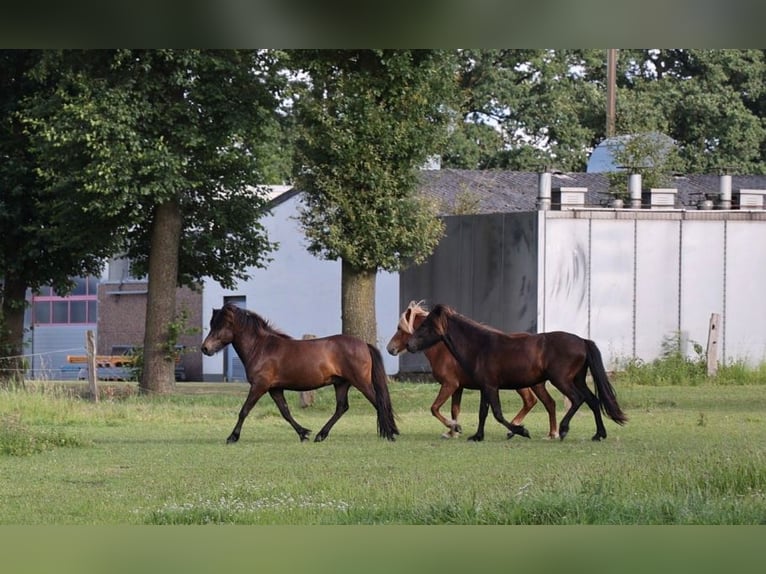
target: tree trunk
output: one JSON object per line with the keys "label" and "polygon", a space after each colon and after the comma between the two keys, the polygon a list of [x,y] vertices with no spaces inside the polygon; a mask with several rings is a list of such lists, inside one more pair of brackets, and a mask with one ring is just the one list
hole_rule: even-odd
{"label": "tree trunk", "polygon": [[26,285],[23,280],[12,277],[6,277],[3,284],[2,299],[2,307],[0,311],[0,387],[5,387],[24,384],[25,362],[23,356],[24,332],[24,316],[26,301]]}
{"label": "tree trunk", "polygon": [[179,250],[182,225],[182,217],[179,203],[173,200],[156,206],[151,229],[149,262],[148,267],[148,289],[144,343],[143,368],[140,386],[141,393],[169,393],[175,388],[175,345],[177,344],[178,330],[171,327],[176,321],[175,314]]}
{"label": "tree trunk", "polygon": [[376,271],[360,270],[344,260],[342,260],[342,279],[341,294],[342,330],[343,334],[351,335],[377,346],[377,332],[375,303],[376,287]]}

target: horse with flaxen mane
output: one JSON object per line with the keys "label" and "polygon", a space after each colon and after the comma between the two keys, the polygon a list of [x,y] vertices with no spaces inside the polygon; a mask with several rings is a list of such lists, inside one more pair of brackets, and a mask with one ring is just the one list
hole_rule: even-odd
{"label": "horse with flaxen mane", "polygon": [[214,309],[210,324],[210,331],[200,347],[205,355],[211,356],[230,343],[243,363],[250,389],[238,416],[237,422],[226,442],[231,443],[238,441],[244,420],[260,398],[268,391],[285,420],[295,429],[301,441],[307,440],[310,430],[299,425],[291,415],[284,394],[285,390],[306,391],[333,384],[335,388],[336,410],[314,439],[317,442],[324,440],[335,423],[349,408],[348,393],[352,385],[361,391],[377,411],[378,435],[392,441],[399,432],[396,425],[381,354],[377,348],[355,337],[340,334],[321,338],[295,340],[279,330],[255,313],[228,303],[220,309]]}
{"label": "horse with flaxen mane", "polygon": [[[460,414],[463,389],[479,390],[479,386],[464,371],[444,343],[439,342],[423,351],[431,367],[432,375],[440,385],[439,391],[431,407],[431,412],[448,430],[441,436],[448,438],[457,436],[462,431],[457,419]],[[525,417],[537,403],[537,397],[541,400],[549,414],[549,438],[559,438],[555,407],[555,401],[542,382],[529,388],[515,388],[523,402],[521,409],[512,420],[510,424],[521,425]],[[411,301],[400,317],[396,331],[387,345],[387,351],[394,356],[406,351],[406,345],[415,329],[424,321],[428,313],[422,302]],[[451,420],[441,414],[440,409],[446,400],[451,397]],[[511,334],[511,336],[524,337],[528,334]],[[500,388],[506,388],[501,380]],[[522,436],[530,437],[528,433]]]}
{"label": "horse with flaxen mane", "polygon": [[[479,417],[479,429],[472,439],[482,440],[485,421],[490,407],[495,418],[513,433],[518,433],[522,427],[509,423],[503,416],[499,399],[499,388],[521,388],[533,386],[548,380],[571,401],[571,406],[560,422],[559,434],[562,441],[568,433],[570,420],[584,401],[589,406],[595,418],[596,434],[591,438],[598,441],[607,436],[600,411],[622,426],[628,420],[618,404],[614,389],[608,379],[599,350],[594,342],[570,333],[557,331],[518,337],[489,328],[458,313],[448,306],[440,304],[435,306],[418,328],[414,330],[407,344],[407,351],[414,352],[425,350],[439,342],[443,342],[463,369],[480,387],[482,394]],[[586,384],[586,374],[589,369],[597,390],[595,395]]]}

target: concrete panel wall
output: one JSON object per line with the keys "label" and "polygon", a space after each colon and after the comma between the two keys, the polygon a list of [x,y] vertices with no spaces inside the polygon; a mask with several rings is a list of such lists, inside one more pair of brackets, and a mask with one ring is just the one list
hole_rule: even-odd
{"label": "concrete panel wall", "polygon": [[[404,303],[413,298],[448,303],[466,315],[508,331],[569,331],[596,341],[609,368],[619,368],[629,359],[653,360],[661,356],[663,342],[681,335],[682,351],[694,358],[694,342],[706,348],[711,313],[721,313],[720,358],[723,362],[743,361],[753,365],[766,360],[766,297],[761,296],[766,273],[766,213],[755,212],[612,210],[606,209],[447,217],[447,235],[427,263],[402,274],[400,299]],[[402,357],[401,371],[428,370],[424,357]]]}
{"label": "concrete panel wall", "polygon": [[663,338],[668,337],[676,339],[681,328],[679,321],[680,243],[682,220],[642,220],[636,222],[635,321],[633,355],[637,357],[656,357],[661,354]]}
{"label": "concrete panel wall", "polygon": [[766,225],[760,222],[750,221],[728,221],[726,227],[726,248],[724,328],[723,354],[726,361],[743,361],[754,364],[766,361],[766,297],[764,297],[764,279],[766,279]]}
{"label": "concrete panel wall", "polygon": [[[603,220],[595,219],[591,221],[590,270],[591,286],[589,332],[588,337],[595,341],[604,355],[605,364],[609,365],[615,358],[628,358],[633,356],[634,346],[633,332],[634,328],[633,302],[634,292],[634,257],[635,221],[625,220]],[[581,325],[573,325],[566,330],[582,335]]]}
{"label": "concrete panel wall", "polygon": [[[697,343],[705,347],[707,342],[710,318],[712,313],[723,314],[725,297],[725,278],[724,274],[726,255],[726,221],[703,221],[685,220],[681,224],[680,297],[679,325],[683,339],[690,343]],[[687,345],[686,353],[693,357],[693,348]]]}
{"label": "concrete panel wall", "polygon": [[540,274],[540,296],[538,308],[540,312],[539,330],[544,331],[564,330],[578,333],[584,336],[589,336],[590,262],[589,256],[590,246],[590,220],[566,220],[545,218],[545,212],[540,212],[541,230],[540,243],[547,248],[541,251]]}
{"label": "concrete panel wall", "polygon": [[[445,218],[446,229],[445,236],[427,262],[419,266],[408,269],[400,274],[400,300],[403,308],[410,300],[426,300],[427,304],[445,303],[476,320],[507,331],[524,331],[533,332],[537,331],[538,255],[538,218],[536,213],[514,213],[508,214],[474,215]],[[405,354],[400,356],[400,371],[405,372],[426,372],[430,369],[424,356],[420,353],[413,355]],[[392,323],[390,333],[395,332],[396,324]]]}

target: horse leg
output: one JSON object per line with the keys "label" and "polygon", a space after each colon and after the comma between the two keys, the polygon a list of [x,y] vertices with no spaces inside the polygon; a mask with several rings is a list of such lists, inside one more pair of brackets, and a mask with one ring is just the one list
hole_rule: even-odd
{"label": "horse leg", "polygon": [[292,416],[289,410],[287,402],[284,396],[284,391],[281,389],[272,389],[268,392],[277,406],[284,419],[292,426],[297,433],[301,441],[306,441],[311,431],[301,426]]}
{"label": "horse leg", "polygon": [[468,440],[478,442],[483,441],[484,437],[484,428],[489,408],[489,404],[486,399],[484,390],[481,390],[481,396],[479,412],[479,420],[476,433],[468,437]]}
{"label": "horse leg", "polygon": [[458,418],[461,410],[461,400],[463,391],[463,387],[458,387],[453,394],[451,400],[451,415],[454,422],[453,430],[455,435],[456,435],[462,432],[462,428],[458,422]]}
{"label": "horse leg", "polygon": [[523,389],[517,389],[517,392],[521,398],[523,403],[521,409],[512,420],[511,423],[520,426],[526,416],[537,403],[537,399],[533,393],[527,388]]}
{"label": "horse leg", "polygon": [[601,413],[601,405],[597,396],[590,390],[585,381],[585,376],[583,372],[582,376],[578,375],[575,379],[575,385],[583,396],[585,401],[593,413],[594,415],[596,426],[596,433],[592,438],[593,441],[599,441],[607,437],[607,433]]}
{"label": "horse leg", "polygon": [[547,390],[545,383],[541,383],[530,388],[532,391],[543,404],[549,416],[549,429],[548,438],[554,439],[559,437],[558,426],[556,418],[556,402]]}
{"label": "horse leg", "polygon": [[487,401],[492,410],[493,415],[496,420],[510,431],[508,434],[508,439],[512,438],[516,433],[527,438],[530,438],[530,434],[525,427],[508,422],[503,415],[499,397],[499,389],[496,387],[486,388],[485,394],[486,392]]}
{"label": "horse leg", "polygon": [[551,383],[562,392],[569,401],[570,405],[559,425],[559,436],[560,440],[564,440],[569,431],[569,425],[570,421],[581,405],[584,399],[580,391],[572,384],[569,381],[552,378]]}
{"label": "horse leg", "polygon": [[441,385],[438,394],[430,408],[431,414],[441,422],[449,430],[440,436],[444,438],[451,438],[456,435],[455,431],[456,421],[447,419],[440,413],[440,409],[446,401],[448,397],[453,396],[454,398],[455,385],[448,381],[444,381]]}
{"label": "horse leg", "polygon": [[595,396],[586,383],[585,371],[584,368],[581,372],[577,373],[571,382],[566,380],[556,382],[552,378],[551,382],[565,394],[572,401],[572,405],[562,420],[559,428],[560,438],[564,439],[569,430],[569,422],[584,401],[586,402],[594,415],[596,426],[596,433],[592,438],[593,441],[598,441],[607,436],[600,408],[600,402],[597,396]]}
{"label": "horse leg", "polygon": [[250,389],[242,407],[241,407],[236,425],[227,439],[226,443],[234,443],[239,440],[241,429],[245,419],[262,395],[266,392],[266,388],[253,383],[251,383]]}
{"label": "horse leg", "polygon": [[337,421],[349,408],[348,398],[348,394],[350,387],[350,383],[344,380],[343,381],[335,383],[336,405],[336,410],[327,422],[315,437],[315,442],[320,442],[326,439],[331,429]]}

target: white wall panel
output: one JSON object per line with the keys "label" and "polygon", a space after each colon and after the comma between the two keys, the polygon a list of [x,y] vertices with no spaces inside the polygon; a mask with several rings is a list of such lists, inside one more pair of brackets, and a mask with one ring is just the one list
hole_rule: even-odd
{"label": "white wall panel", "polygon": [[591,299],[590,338],[595,341],[600,348],[607,367],[612,367],[616,361],[622,361],[633,356],[633,327],[634,261],[634,220],[609,220],[593,219],[591,233]]}
{"label": "white wall panel", "polygon": [[547,331],[561,330],[575,333],[585,337],[589,336],[588,330],[589,296],[589,231],[590,221],[586,219],[543,219],[542,233],[544,246],[540,251],[544,276],[542,282],[542,297],[539,301],[538,307],[542,317],[539,322],[539,331]]}
{"label": "white wall panel", "polygon": [[726,240],[726,304],[724,312],[724,359],[728,362],[742,360],[752,364],[756,364],[766,361],[766,297],[764,297],[764,281],[766,277],[766,226],[762,222],[746,221],[731,221],[727,223]]}
{"label": "white wall panel", "polygon": [[661,343],[665,337],[675,338],[680,330],[679,322],[680,220],[638,220],[636,230],[636,282],[635,305],[635,356],[644,360],[649,360],[661,354]]}
{"label": "white wall panel", "polygon": [[[680,299],[681,332],[689,341],[698,343],[705,348],[707,344],[710,317],[712,313],[723,313],[724,295],[724,275],[725,221],[697,221],[687,220],[682,222],[681,294]],[[690,345],[686,350],[688,356],[695,356]]]}

